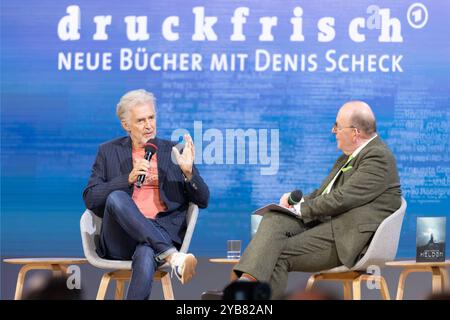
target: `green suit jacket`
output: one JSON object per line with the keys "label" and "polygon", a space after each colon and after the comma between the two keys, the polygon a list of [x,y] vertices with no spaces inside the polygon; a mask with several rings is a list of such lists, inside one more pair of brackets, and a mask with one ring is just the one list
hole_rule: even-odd
{"label": "green suit jacket", "polygon": [[335,162],[332,170],[320,187],[309,195],[305,197],[305,201],[301,205],[301,212],[304,222],[308,223],[315,220],[324,220],[331,219],[331,223],[337,250],[340,261],[349,268],[356,263],[360,254],[369,242],[381,222],[401,206],[401,191],[395,158],[389,148],[377,137],[363,148],[360,153],[345,166],[336,180],[330,193],[321,195],[325,188],[346,162],[349,156],[343,155]]}

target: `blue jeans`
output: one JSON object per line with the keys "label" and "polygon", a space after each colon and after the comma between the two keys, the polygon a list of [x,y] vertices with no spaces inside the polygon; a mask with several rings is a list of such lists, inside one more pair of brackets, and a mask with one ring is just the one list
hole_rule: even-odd
{"label": "blue jeans", "polygon": [[108,197],[106,203],[102,225],[99,248],[98,252],[100,256],[107,259],[122,260],[132,260],[132,275],[126,298],[129,300],[144,300],[149,298],[151,292],[153,276],[159,264],[163,264],[165,258],[177,250],[168,233],[154,220],[146,218],[140,211],[130,196],[125,191],[114,191]]}

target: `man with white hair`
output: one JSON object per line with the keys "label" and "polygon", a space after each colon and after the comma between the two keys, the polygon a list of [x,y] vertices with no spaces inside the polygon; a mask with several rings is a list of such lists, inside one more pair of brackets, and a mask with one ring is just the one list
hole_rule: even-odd
{"label": "man with white hair", "polygon": [[[88,184],[83,193],[83,198],[87,208],[93,210],[96,215],[103,218],[99,245],[96,252],[105,259],[132,260],[132,275],[126,299],[141,300],[148,299],[151,292],[153,276],[158,266],[166,261],[170,263],[175,273],[183,284],[187,282],[194,276],[197,260],[193,255],[179,252],[186,230],[186,213],[190,202],[197,204],[199,208],[206,208],[209,200],[209,190],[193,163],[195,155],[194,145],[190,136],[185,136],[185,145],[182,153],[175,147],[175,143],[157,138],[155,97],[145,90],[133,90],[123,96],[117,106],[117,114],[122,126],[128,135],[100,145]],[[149,162],[145,157],[145,145],[150,139],[158,149]],[[140,188],[136,187],[139,175],[145,175],[145,179]],[[173,152],[177,164],[170,159]]]}
{"label": "man with white hair", "polygon": [[332,132],[336,138],[338,147],[343,153],[336,161],[330,173],[319,188],[303,198],[295,205],[290,205],[288,201],[290,193],[283,194],[279,205],[295,209],[296,217],[276,212],[269,212],[264,215],[257,232],[246,249],[239,262],[232,270],[240,280],[269,282],[272,289],[272,298],[282,298],[287,284],[288,271],[316,272],[343,265],[351,268],[363,254],[379,224],[401,206],[401,189],[395,159],[392,153],[377,134],[375,117],[370,107],[362,101],[351,101],[340,107]]}

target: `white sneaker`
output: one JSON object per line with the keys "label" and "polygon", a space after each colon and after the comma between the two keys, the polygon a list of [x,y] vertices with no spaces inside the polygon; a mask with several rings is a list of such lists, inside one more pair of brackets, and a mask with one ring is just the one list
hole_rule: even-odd
{"label": "white sneaker", "polygon": [[197,260],[194,255],[190,254],[180,253],[182,252],[177,252],[173,254],[170,262],[172,269],[183,285],[192,279],[191,278],[195,275],[195,269],[197,264]]}

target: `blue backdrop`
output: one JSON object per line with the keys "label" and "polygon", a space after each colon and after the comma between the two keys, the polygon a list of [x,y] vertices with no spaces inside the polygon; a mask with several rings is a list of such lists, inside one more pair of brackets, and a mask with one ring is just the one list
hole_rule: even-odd
{"label": "blue backdrop", "polygon": [[[200,256],[224,256],[227,239],[242,239],[245,247],[250,237],[250,213],[259,206],[278,200],[281,194],[296,188],[309,192],[319,185],[339,155],[331,129],[338,108],[348,99],[363,99],[372,106],[377,117],[379,133],[397,156],[403,192],[408,204],[398,253],[399,257],[415,257],[416,221],[417,216],[448,216],[450,201],[449,129],[450,113],[450,49],[448,16],[450,5],[448,1],[428,1],[420,5],[415,1],[215,1],[153,1],[149,0],[127,1],[33,1],[1,1],[1,256],[82,255],[79,231],[79,218],[84,209],[81,194],[86,184],[99,143],[124,134],[115,115],[115,104],[127,90],[142,88],[154,92],[158,101],[158,136],[167,139],[176,138],[178,129],[187,129],[194,138],[197,148],[197,165],[211,191],[210,207],[201,212],[191,251]],[[232,144],[229,136],[243,132],[248,135],[245,144]],[[134,21],[148,22],[138,27]]]}

